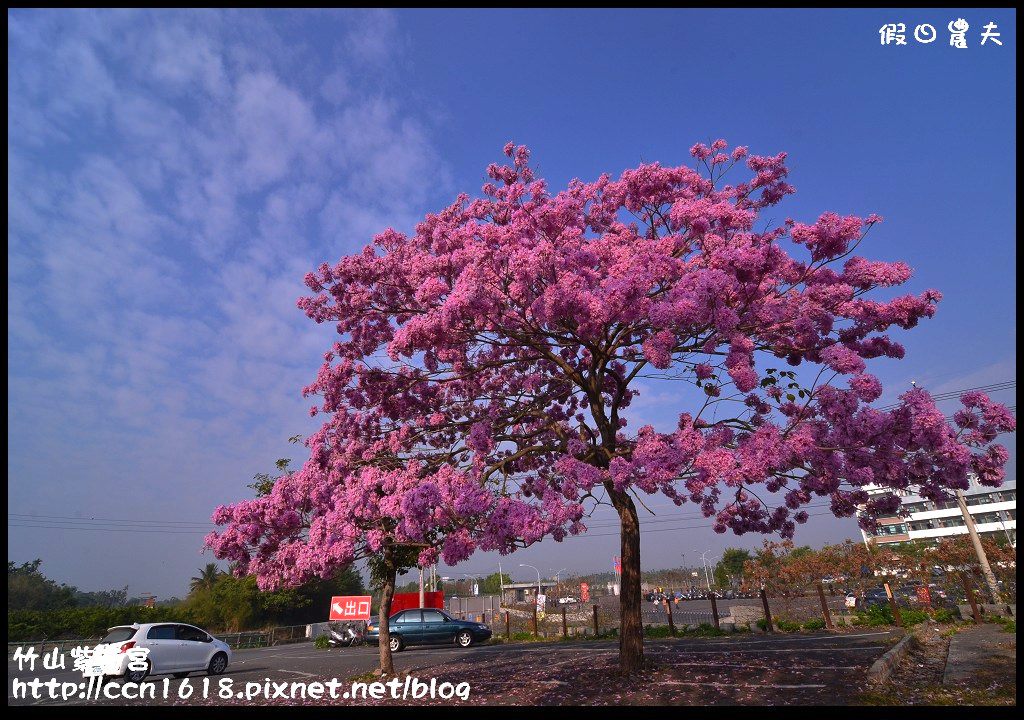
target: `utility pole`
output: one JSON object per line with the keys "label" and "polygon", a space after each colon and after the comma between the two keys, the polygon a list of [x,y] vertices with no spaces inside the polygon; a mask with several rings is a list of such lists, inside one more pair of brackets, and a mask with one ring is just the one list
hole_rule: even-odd
{"label": "utility pole", "polygon": [[504,606],[504,592],[503,575],[501,565],[499,561],[499,581],[501,589],[501,594],[500,599],[499,606]]}
{"label": "utility pole", "polygon": [[[957,488],[954,492],[956,501],[963,517],[971,541],[976,553],[982,573],[989,591],[991,602],[998,603],[1000,596],[997,582],[989,564],[974,522],[969,511],[964,493]],[[916,388],[916,381],[911,381],[912,388]]]}
{"label": "utility pole", "polygon": [[425,607],[424,584],[424,574],[422,565],[419,568],[419,607]]}
{"label": "utility pole", "polygon": [[999,603],[999,591],[997,582],[989,564],[973,519],[970,514],[963,491],[957,489],[955,493],[956,500],[965,522],[966,527],[980,564],[981,570],[989,591],[991,602]]}

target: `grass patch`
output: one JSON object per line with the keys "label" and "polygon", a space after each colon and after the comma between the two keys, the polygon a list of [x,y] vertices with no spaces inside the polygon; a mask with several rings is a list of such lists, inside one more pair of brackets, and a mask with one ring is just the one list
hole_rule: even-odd
{"label": "grass patch", "polygon": [[895,689],[866,692],[860,695],[855,704],[863,706],[904,706],[908,705],[943,706],[1016,706],[1015,689],[1005,688],[983,689],[954,686],[933,685],[911,689]]}
{"label": "grass patch", "polygon": [[703,623],[697,629],[685,631],[687,636],[702,637],[719,637],[729,635],[728,631],[720,630],[716,630],[711,624]]}
{"label": "grass patch", "polygon": [[327,649],[329,646],[329,638],[325,635],[319,635],[315,640],[313,644],[316,649]]}
{"label": "grass patch", "polygon": [[1015,619],[1011,618],[1006,618],[998,617],[996,618],[991,618],[991,621],[1002,626],[1004,631],[1015,635],[1016,631]]}
{"label": "grass patch", "polygon": [[941,631],[939,635],[944,638],[949,638],[959,633],[964,627],[959,625],[955,625]]}

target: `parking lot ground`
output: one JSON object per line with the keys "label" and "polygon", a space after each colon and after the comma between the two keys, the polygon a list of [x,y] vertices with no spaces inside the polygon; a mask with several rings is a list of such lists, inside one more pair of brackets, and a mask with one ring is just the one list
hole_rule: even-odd
{"label": "parking lot ground", "polygon": [[561,648],[541,649],[531,655],[502,655],[481,666],[466,658],[433,666],[430,672],[440,680],[471,682],[473,693],[469,703],[508,705],[842,705],[854,700],[868,669],[901,635],[881,630],[843,634],[751,635],[712,638],[647,641],[644,652],[650,668],[628,679],[617,673],[617,646],[590,647],[576,652],[560,652]]}
{"label": "parking lot ground", "polygon": [[[156,700],[71,698],[59,700],[12,697],[13,679],[31,676],[9,662],[9,704],[233,706],[238,705],[348,705],[357,704],[526,705],[838,705],[850,703],[862,688],[868,667],[901,637],[899,632],[868,629],[843,633],[744,634],[725,637],[648,640],[644,650],[650,667],[628,679],[618,674],[616,642],[583,642],[476,646],[468,649],[449,647],[413,647],[395,655],[396,668],[426,682],[469,683],[469,699],[403,699],[270,697],[261,689],[248,698],[237,696],[248,688],[266,687],[268,683],[307,685],[335,680],[347,691],[352,678],[377,668],[376,646],[324,651],[307,644],[236,652],[226,675],[207,679],[202,672],[187,679],[193,694],[183,699],[180,689],[186,681],[158,676]],[[80,681],[78,674],[65,671],[59,681]],[[231,688],[226,697],[217,691],[224,680]],[[33,673],[37,677],[58,676],[53,671]]]}

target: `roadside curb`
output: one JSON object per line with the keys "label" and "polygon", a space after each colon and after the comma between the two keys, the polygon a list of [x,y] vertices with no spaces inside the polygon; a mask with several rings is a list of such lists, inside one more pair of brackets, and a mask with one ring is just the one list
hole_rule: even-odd
{"label": "roadside curb", "polygon": [[871,667],[867,673],[867,680],[871,683],[883,683],[891,677],[894,669],[903,658],[912,650],[921,646],[921,642],[917,635],[916,631],[909,633],[892,648],[882,655]]}

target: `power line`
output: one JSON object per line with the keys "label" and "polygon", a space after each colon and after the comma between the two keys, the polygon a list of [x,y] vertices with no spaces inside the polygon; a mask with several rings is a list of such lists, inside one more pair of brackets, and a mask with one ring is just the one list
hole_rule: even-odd
{"label": "power line", "polygon": [[[708,528],[714,524],[704,524],[685,526],[670,528],[660,528],[649,530],[645,530],[642,526],[639,532],[644,533],[668,532],[682,530]],[[599,537],[618,537],[621,533],[603,533],[593,534],[588,532],[577,535],[569,535],[565,539],[574,538]],[[834,513],[808,513],[809,517],[832,515]]]}
{"label": "power line", "polygon": [[[684,514],[663,516],[657,519],[642,519],[641,523],[646,525],[693,519],[702,519],[706,517],[701,513]],[[588,524],[588,528],[616,527],[620,526],[618,522],[610,522],[600,521],[592,525]],[[802,508],[813,508],[828,507],[830,503],[818,503],[803,505]]]}
{"label": "power line", "polygon": [[[208,531],[172,529],[168,528],[150,529],[135,527],[108,528],[96,527],[77,527],[72,524],[64,525],[24,524],[9,520],[8,527],[18,528],[51,529],[84,531],[127,532],[159,534],[180,534],[207,535]],[[649,529],[641,526],[641,532],[650,533],[705,528],[712,526],[706,522],[701,524],[666,528]],[[570,535],[566,537],[604,537],[619,536],[619,532],[609,533],[593,533],[587,532],[577,536]],[[660,522],[678,522],[687,518],[683,517],[647,521],[641,524],[648,525]],[[595,524],[587,528],[603,529],[616,526],[614,524]],[[808,513],[809,516],[829,515],[831,513]],[[822,507],[822,505],[810,505],[804,507]]]}
{"label": "power line", "polygon": [[38,520],[46,522],[53,521],[66,521],[75,523],[90,524],[108,523],[112,522],[120,524],[139,525],[149,525],[207,527],[213,527],[213,522],[171,521],[163,521],[120,518],[73,517],[69,516],[34,515],[15,513],[8,513],[8,517],[19,522],[34,522]]}
{"label": "power line", "polygon": [[[964,393],[975,391],[990,393],[1012,389],[1016,386],[1016,380],[1009,380],[983,385],[931,394],[932,401],[940,401],[959,398]],[[692,382],[689,377],[685,376],[662,374],[641,374],[637,377],[652,379],[667,380],[682,380]],[[890,410],[900,406],[899,402],[876,408],[880,410]]]}
{"label": "power line", "polygon": [[[991,384],[932,394],[931,395],[932,401],[940,401],[953,399],[957,399],[966,392],[978,391],[989,393],[1011,389],[1015,388],[1016,380],[1011,380]],[[899,402],[877,408],[881,410],[889,410],[900,406]]]}
{"label": "power line", "polygon": [[184,534],[207,535],[208,531],[192,530],[157,529],[151,530],[133,527],[123,528],[76,527],[71,526],[53,525],[21,525],[9,522],[7,527],[23,528],[46,529],[77,530],[112,532],[158,533],[161,534]]}

